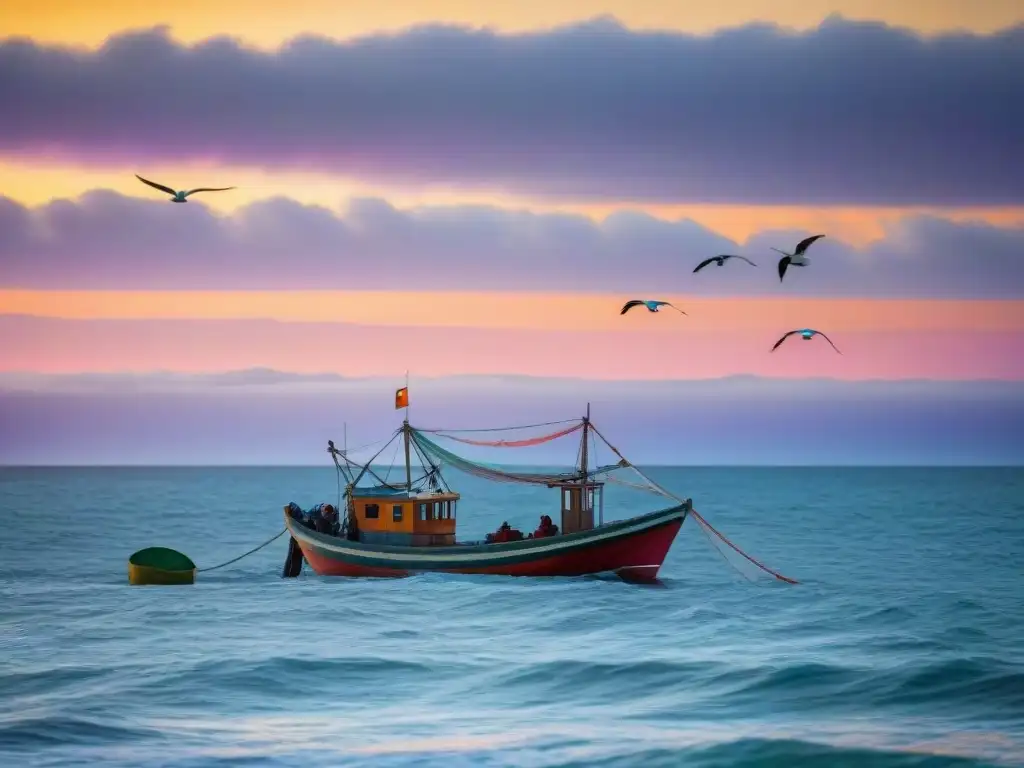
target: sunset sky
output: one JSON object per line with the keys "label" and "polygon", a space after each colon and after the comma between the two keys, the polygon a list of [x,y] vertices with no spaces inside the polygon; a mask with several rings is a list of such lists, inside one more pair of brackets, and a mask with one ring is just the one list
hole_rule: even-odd
{"label": "sunset sky", "polygon": [[[81,374],[200,375],[257,369],[379,379],[379,415],[365,429],[391,429],[393,388],[405,377],[458,381],[459,376],[577,378],[580,408],[594,392],[618,392],[607,401],[629,428],[629,399],[656,382],[748,376],[791,380],[794,394],[821,379],[846,380],[854,388],[933,379],[935,418],[948,411],[942,382],[956,382],[956,397],[994,406],[959,432],[988,461],[1024,461],[1024,440],[1005,439],[1003,454],[982,451],[994,424],[1024,423],[1024,6],[1013,0],[724,0],[714,3],[626,0],[503,3],[451,0],[365,4],[294,0],[285,4],[187,0],[85,4],[62,0],[8,0],[0,10],[0,385],[0,417],[8,418],[0,462],[39,461],[24,435],[60,434],[48,412],[110,408],[95,390],[70,393],[53,382],[81,382]],[[774,251],[820,232],[809,266],[778,280]],[[136,173],[176,188],[237,186],[176,205],[133,178]],[[838,356],[822,339],[770,349],[782,332],[808,326],[824,330],[844,354]],[[670,300],[688,313],[617,312],[631,298]],[[703,258],[728,251],[752,258],[757,269],[738,261],[692,273]],[[456,401],[437,393],[437,417],[455,416]],[[23,409],[25,397],[60,406]],[[115,434],[104,460],[120,461]],[[733,422],[735,446],[750,437]],[[934,438],[916,426],[920,447]]]}

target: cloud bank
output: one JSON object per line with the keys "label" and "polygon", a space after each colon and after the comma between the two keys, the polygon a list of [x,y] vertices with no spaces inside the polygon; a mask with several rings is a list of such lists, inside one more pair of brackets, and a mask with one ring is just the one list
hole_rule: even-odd
{"label": "cloud bank", "polygon": [[[829,237],[813,245],[811,267],[792,271],[781,285],[775,271],[777,256],[769,246],[789,248],[808,232],[761,232],[741,245],[692,221],[669,222],[634,212],[616,213],[599,223],[580,215],[534,213],[483,207],[431,207],[400,211],[378,198],[354,200],[344,215],[281,198],[260,201],[221,218],[196,201],[183,207],[95,190],[76,201],[59,200],[32,210],[0,196],[0,287],[31,289],[263,289],[520,290],[612,292],[689,292],[711,296],[764,295],[971,298],[1024,298],[1024,227],[999,227],[983,223],[956,223],[936,217],[911,217],[891,227],[884,239],[860,250]],[[757,270],[741,262],[692,274],[693,267],[707,256],[725,252],[742,252],[759,264]]]}
{"label": "cloud bank", "polygon": [[146,163],[199,159],[276,168],[301,168],[396,182],[482,185],[541,195],[647,200],[804,204],[1021,204],[1024,195],[1024,25],[987,36],[957,33],[925,38],[884,24],[830,18],[813,30],[797,35],[763,23],[721,31],[709,36],[629,31],[608,17],[557,30],[511,35],[452,27],[430,27],[342,42],[304,36],[271,53],[247,49],[224,37],[189,47],[174,43],[165,28],[118,35],[97,51],[75,50],[10,38],[0,44],[0,103],[4,104],[0,152],[128,164],[145,175]]}
{"label": "cloud bank", "polygon": [[[596,424],[611,442],[635,462],[693,465],[726,464],[1024,464],[1024,389],[1014,382],[902,382],[770,381],[747,376],[704,382],[603,382],[502,377],[447,377],[414,381],[413,422],[428,428],[470,428],[508,426],[579,417],[589,400]],[[167,375],[83,377],[0,376],[0,464],[149,464],[307,464],[329,468],[324,451],[328,438],[339,442],[346,422],[351,447],[389,436],[404,414],[393,410],[393,381],[308,378],[255,371],[205,377]],[[576,453],[573,442],[559,441],[543,448],[473,454],[489,462],[571,462]],[[458,445],[458,452],[468,456],[473,450]],[[606,448],[597,461],[611,458]]]}

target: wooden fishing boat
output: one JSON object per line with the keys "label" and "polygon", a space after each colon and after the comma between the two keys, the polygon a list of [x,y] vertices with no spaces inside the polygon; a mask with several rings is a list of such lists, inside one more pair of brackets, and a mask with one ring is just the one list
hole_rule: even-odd
{"label": "wooden fishing boat", "polygon": [[[284,576],[298,576],[304,561],[320,576],[397,577],[423,572],[525,576],[574,576],[609,573],[630,581],[654,581],[693,503],[688,498],[671,507],[612,522],[604,522],[604,480],[612,471],[633,466],[591,425],[588,405],[587,415],[553,434],[521,440],[485,441],[454,436],[454,431],[416,429],[406,419],[377,456],[395,439],[402,438],[405,446],[405,484],[390,484],[370,467],[375,457],[361,465],[329,441],[328,448],[338,472],[346,479],[340,510],[327,503],[307,514],[293,502],[284,508],[285,523],[291,538]],[[541,485],[561,492],[561,515],[558,527],[544,514],[537,530],[527,536],[505,523],[484,541],[456,542],[457,509],[461,498],[440,474],[441,463],[493,480]],[[551,474],[506,470],[466,459],[441,447],[433,438],[439,435],[465,443],[506,448],[534,445],[578,431],[582,431],[578,464],[572,472]],[[596,434],[621,460],[612,465],[589,468],[589,442]],[[411,453],[418,454],[424,475],[413,480]],[[366,474],[378,481],[371,485],[359,485]],[[408,399],[401,389],[395,407]]]}

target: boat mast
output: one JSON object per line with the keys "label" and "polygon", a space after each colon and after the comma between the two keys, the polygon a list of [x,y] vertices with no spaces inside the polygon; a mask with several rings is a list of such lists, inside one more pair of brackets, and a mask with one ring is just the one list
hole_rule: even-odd
{"label": "boat mast", "polygon": [[[412,486],[411,479],[410,444],[409,405],[407,404],[405,418],[403,422],[404,442],[404,450],[406,470],[406,484],[407,492],[411,493]],[[407,403],[409,400],[408,385],[409,387],[409,373],[406,369],[405,378],[405,383]]]}
{"label": "boat mast", "polygon": [[411,492],[412,487],[411,480],[410,447],[410,428],[408,420],[404,420],[403,425],[405,462],[406,468],[406,484],[407,492]]}
{"label": "boat mast", "polygon": [[588,454],[590,419],[590,404],[588,401],[587,406],[586,414],[583,419],[582,438],[580,457],[580,482],[579,511],[581,524],[590,508],[588,489],[588,468],[589,458]]}
{"label": "boat mast", "polygon": [[581,482],[586,482],[588,463],[588,434],[590,419],[590,404],[588,401],[586,414],[583,420],[581,455],[580,470],[581,478]]}

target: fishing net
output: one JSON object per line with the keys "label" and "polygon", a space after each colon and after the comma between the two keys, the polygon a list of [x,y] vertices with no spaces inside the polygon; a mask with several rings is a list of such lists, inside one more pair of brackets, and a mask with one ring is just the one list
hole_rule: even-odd
{"label": "fishing net", "polygon": [[[799,582],[772,569],[741,549],[713,526],[695,509],[691,509],[689,516],[695,520],[709,542],[724,559],[743,576],[749,580],[759,572],[789,584],[795,584]],[[620,458],[623,465],[630,467],[637,476],[643,480],[649,490],[668,499],[684,502],[682,498],[668,491],[650,478],[626,459],[597,429],[591,425],[593,431]],[[641,489],[645,486],[629,483],[618,478],[608,478],[608,481]],[[730,557],[733,553],[740,556],[743,560],[738,562]],[[758,570],[752,570],[749,566]]]}
{"label": "fishing net", "polygon": [[543,444],[576,432],[582,429],[584,423],[580,422],[574,425],[550,434],[514,440],[479,440],[461,437],[440,431],[433,433],[464,444],[478,446],[512,448],[513,447],[529,447]]}
{"label": "fishing net", "polygon": [[[419,449],[436,461],[445,463],[467,474],[499,482],[544,485],[563,482],[574,477],[578,477],[578,473],[529,472],[512,470],[498,465],[468,459],[452,452],[441,446],[418,430],[412,429],[412,436]],[[538,442],[527,442],[528,445],[536,445],[556,438],[545,436]],[[488,444],[482,440],[473,444]],[[520,447],[506,444],[501,447]],[[576,430],[569,430],[564,433],[568,434]]]}

